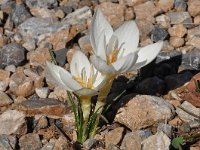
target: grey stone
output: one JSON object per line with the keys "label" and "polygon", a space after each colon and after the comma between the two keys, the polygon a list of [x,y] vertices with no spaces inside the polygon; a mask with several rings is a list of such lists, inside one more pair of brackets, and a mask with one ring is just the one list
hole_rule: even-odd
{"label": "grey stone", "polygon": [[92,149],[92,146],[93,148],[97,141],[96,139],[89,138],[91,139],[87,139],[83,144],[83,147],[86,149]]}
{"label": "grey stone", "polygon": [[187,8],[187,3],[183,0],[175,0],[174,5],[176,10],[179,11],[185,11]]}
{"label": "grey stone", "polygon": [[47,97],[49,93],[49,91],[48,87],[38,87],[40,88],[36,88],[35,91],[37,95],[41,98],[47,98]]}
{"label": "grey stone", "polygon": [[3,150],[15,150],[16,148],[16,141],[17,143],[16,137],[3,134],[1,135],[0,136],[0,149]]}
{"label": "grey stone", "polygon": [[49,8],[53,8],[57,6],[58,4],[57,0],[43,0],[45,1],[41,0],[43,1],[38,0],[40,1],[36,0],[27,0],[25,1],[26,5],[29,5],[27,6],[31,8],[34,7],[39,7],[44,8],[42,7]]}
{"label": "grey stone", "polygon": [[0,2],[0,10],[3,10],[1,11],[8,13],[6,14],[10,14],[15,6],[15,4],[16,6],[15,1],[11,0],[3,0],[1,1]]}
{"label": "grey stone", "polygon": [[55,58],[57,62],[60,66],[64,66],[66,63],[66,56],[68,49],[64,48],[56,51],[54,51],[56,57]]}
{"label": "grey stone", "polygon": [[164,81],[156,76],[154,77],[152,77],[145,79],[138,84],[136,88],[137,93],[143,94],[154,95],[159,94],[163,94],[163,93],[165,89],[165,81]]}
{"label": "grey stone", "polygon": [[157,27],[156,27],[152,30],[151,35],[151,40],[155,42],[160,41],[158,40],[162,40],[162,41],[166,39],[167,38],[169,34],[168,33],[165,29]]}
{"label": "grey stone", "polygon": [[192,19],[189,13],[187,12],[170,12],[166,15],[168,15],[170,19],[170,23],[173,24],[181,24],[181,23],[185,25],[185,26],[190,25],[193,23],[192,20]]}
{"label": "grey stone", "polygon": [[64,29],[68,29],[70,25],[65,22],[59,22],[51,18],[39,18],[34,17],[27,19],[27,20],[18,26],[18,32],[21,34],[24,41],[30,40],[31,41],[35,39],[37,42],[38,43],[44,39],[48,37],[52,34],[56,32],[60,31]]}
{"label": "grey stone", "polygon": [[173,89],[181,86],[187,82],[192,78],[193,74],[191,72],[187,71],[187,72],[181,74],[177,74],[171,75],[165,77],[166,86],[167,90]]}
{"label": "grey stone", "polygon": [[19,5],[17,4],[13,10],[11,14],[11,19],[15,25],[16,26],[17,26],[23,22],[27,19],[31,17],[31,15],[23,4],[19,4]]}
{"label": "grey stone", "polygon": [[151,136],[142,142],[142,150],[169,150],[171,142],[169,138],[168,139],[167,135],[162,132],[157,132],[156,134]]}
{"label": "grey stone", "polygon": [[[196,116],[200,116],[200,108],[197,108],[188,102],[186,101],[184,101],[181,105],[181,107],[184,109],[178,108],[177,107],[176,112],[180,118],[182,120],[186,122],[188,122],[188,123],[193,121],[193,123],[195,122],[199,122],[199,119],[198,118],[193,116],[186,112],[187,111],[190,112],[196,115]],[[187,110],[185,111],[183,110]]]}
{"label": "grey stone", "polygon": [[16,110],[8,110],[6,111],[2,114],[0,116],[0,134],[6,134],[8,135],[18,132],[18,131],[22,126],[25,122],[25,117],[24,113],[21,112]]}
{"label": "grey stone", "polygon": [[142,141],[146,139],[152,135],[151,131],[149,130],[151,129],[146,129],[142,130],[139,130],[139,136],[141,137]]}
{"label": "grey stone", "polygon": [[41,142],[38,134],[33,133],[29,133],[25,135],[20,138],[19,141],[20,148],[26,150],[38,150],[42,147],[42,143]]}
{"label": "grey stone", "polygon": [[53,150],[54,149],[54,145],[56,145],[52,143],[48,143],[44,145],[41,149],[42,150]]}
{"label": "grey stone", "polygon": [[165,133],[168,137],[171,137],[172,135],[172,126],[168,124],[164,123],[159,123],[157,128],[157,132],[161,131]]}
{"label": "grey stone", "polygon": [[22,64],[25,60],[25,49],[20,45],[16,43],[10,43],[12,44],[8,44],[3,47],[0,51],[0,68],[3,68],[9,65],[13,65],[18,66]]}

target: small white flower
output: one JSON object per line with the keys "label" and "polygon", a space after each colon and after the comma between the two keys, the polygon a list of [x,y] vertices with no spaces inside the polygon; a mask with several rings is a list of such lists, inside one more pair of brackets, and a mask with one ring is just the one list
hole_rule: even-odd
{"label": "small white flower", "polygon": [[97,69],[103,73],[108,74],[115,74],[124,73],[130,71],[136,70],[146,65],[152,61],[157,55],[162,48],[163,42],[161,41],[147,46],[142,48],[138,48],[139,38],[139,31],[137,26],[134,21],[127,21],[117,29],[114,32],[111,26],[105,18],[102,13],[99,7],[93,17],[90,33],[90,39],[93,50],[94,55],[91,56],[91,61]]}
{"label": "small white flower", "polygon": [[46,75],[46,77],[57,85],[69,91],[75,92],[79,95],[92,96],[97,94],[100,88],[104,85],[105,81],[105,76],[95,69],[86,56],[80,51],[76,51],[73,56],[72,59],[70,66],[70,73],[61,67],[53,64],[49,62],[47,62]]}

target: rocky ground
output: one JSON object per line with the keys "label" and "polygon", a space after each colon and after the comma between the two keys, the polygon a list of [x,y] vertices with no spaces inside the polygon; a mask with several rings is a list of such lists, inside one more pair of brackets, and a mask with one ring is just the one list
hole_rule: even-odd
{"label": "rocky ground", "polygon": [[[49,52],[50,49],[55,52],[57,63],[67,69],[74,51],[79,50],[84,51],[88,56],[91,52],[91,47],[88,36],[88,29],[90,26],[93,13],[96,7],[100,7],[107,18],[115,29],[125,21],[134,19],[140,30],[140,46],[144,46],[157,41],[161,40],[165,41],[164,47],[154,62],[139,71],[136,78],[131,78],[131,73],[124,76],[119,76],[115,81],[107,100],[112,105],[105,114],[110,122],[109,125],[102,122],[98,132],[94,139],[89,139],[83,144],[82,149],[115,150],[162,150],[173,149],[171,145],[172,139],[178,136],[187,136],[187,140],[182,148],[185,150],[199,150],[200,148],[200,104],[200,92],[195,88],[194,80],[200,80],[200,0],[195,0],[86,0],[0,0],[0,7],[0,125],[0,150],[13,150],[17,149],[26,150],[59,150],[80,149],[79,145],[73,144],[76,139],[75,135],[73,115],[68,104],[66,91],[54,86],[44,78],[45,62],[51,59]],[[116,101],[116,97],[122,93],[121,95]]]}

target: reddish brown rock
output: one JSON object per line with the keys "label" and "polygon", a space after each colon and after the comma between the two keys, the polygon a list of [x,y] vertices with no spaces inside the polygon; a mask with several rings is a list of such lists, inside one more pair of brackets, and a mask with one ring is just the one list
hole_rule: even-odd
{"label": "reddish brown rock", "polygon": [[200,49],[200,37],[196,36],[192,37],[191,40],[190,38],[186,44],[189,45],[193,46],[199,49]]}
{"label": "reddish brown rock", "polygon": [[170,45],[171,45],[176,48],[180,47],[184,45],[184,38],[176,37],[170,37]]}
{"label": "reddish brown rock", "polygon": [[159,121],[168,119],[172,118],[174,114],[174,110],[173,106],[163,99],[158,97],[153,96],[141,95],[142,96],[138,95],[137,96],[130,100],[125,106],[120,108],[117,113],[117,114],[114,120],[126,126],[132,130],[134,131],[135,130],[144,128],[152,125],[156,122],[160,122]]}
{"label": "reddish brown rock", "polygon": [[198,0],[189,0],[188,3],[188,10],[191,15],[191,16],[196,17],[194,16],[200,15],[200,8],[199,10],[200,6],[200,1]]}
{"label": "reddish brown rock", "polygon": [[78,41],[79,45],[82,51],[83,49],[84,53],[89,54],[90,53],[91,55],[92,49],[92,48],[89,37],[88,35],[81,37]]}
{"label": "reddish brown rock", "polygon": [[194,24],[195,24],[199,25],[200,23],[200,15],[199,15],[195,17],[194,20]]}
{"label": "reddish brown rock", "polygon": [[174,0],[159,0],[158,3],[158,7],[160,8],[165,12],[167,12],[172,9],[174,4]]}
{"label": "reddish brown rock", "polygon": [[169,28],[170,26],[170,18],[166,15],[162,14],[162,15],[156,17],[156,22],[164,28]]}
{"label": "reddish brown rock", "polygon": [[114,3],[108,2],[103,2],[105,3],[101,3],[99,7],[100,7],[103,13],[107,19],[113,27],[117,27],[121,25],[123,23],[124,19],[124,12],[125,8],[124,5],[122,5]]}
{"label": "reddish brown rock", "polygon": [[154,20],[154,19],[153,17],[159,13],[160,9],[156,7],[155,6],[153,1],[149,1],[147,2],[146,2],[142,4],[135,6],[134,9],[136,15],[136,19],[143,19],[150,20]]}
{"label": "reddish brown rock", "polygon": [[182,37],[187,33],[187,29],[182,25],[184,24],[177,24],[179,25],[174,25],[174,26],[168,29],[169,34],[171,35],[169,36],[174,36],[182,38],[180,37]]}
{"label": "reddish brown rock", "polygon": [[135,16],[135,15],[132,7],[129,7],[125,9],[125,20],[130,20],[136,17]]}
{"label": "reddish brown rock", "polygon": [[14,102],[13,101],[6,93],[5,93],[0,91],[0,107],[8,105]]}
{"label": "reddish brown rock", "polygon": [[189,82],[186,87],[188,92],[189,93],[186,93],[183,97],[183,99],[189,102],[193,105],[197,107],[200,107],[200,90],[198,93],[197,88],[195,84],[195,79],[196,81],[199,80],[200,82],[200,73],[199,73],[194,76],[193,77]]}
{"label": "reddish brown rock", "polygon": [[30,100],[25,101],[18,105],[18,109],[25,112],[26,116],[42,115],[46,115],[46,116],[54,118],[58,118],[63,117],[66,111],[65,105],[60,102],[60,101],[53,99],[45,98],[47,99]]}
{"label": "reddish brown rock", "polygon": [[[124,129],[123,127],[120,127],[116,128],[114,130],[110,131],[105,135],[105,139],[106,147],[107,147],[111,144],[115,145],[119,144],[119,143],[121,140],[123,135]],[[114,137],[116,138],[113,138]]]}

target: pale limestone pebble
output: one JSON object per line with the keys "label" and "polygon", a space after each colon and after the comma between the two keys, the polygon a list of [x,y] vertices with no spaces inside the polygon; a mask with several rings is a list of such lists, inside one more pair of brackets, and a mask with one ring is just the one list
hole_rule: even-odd
{"label": "pale limestone pebble", "polygon": [[163,10],[165,12],[167,12],[173,8],[174,4],[174,0],[159,0],[157,4],[157,6]]}
{"label": "pale limestone pebble", "polygon": [[49,90],[48,87],[37,87],[39,88],[35,88],[35,91],[37,95],[41,98],[47,98],[48,94],[49,94]]}
{"label": "pale limestone pebble", "polygon": [[138,95],[132,99],[123,107],[119,109],[115,118],[115,121],[120,123],[126,126],[132,130],[134,131],[135,130],[144,128],[152,125],[156,122],[158,122],[162,120],[167,120],[171,119],[174,115],[175,111],[174,112],[174,107],[169,103],[163,99],[158,97],[145,95]]}
{"label": "pale limestone pebble", "polygon": [[188,3],[188,12],[192,15],[190,16],[196,17],[194,16],[200,15],[200,8],[199,10],[200,6],[200,1],[198,0],[189,0]]}
{"label": "pale limestone pebble", "polygon": [[167,15],[163,14],[161,15],[160,15],[155,18],[157,23],[162,27],[165,28],[169,28],[170,26],[170,19]]}
{"label": "pale limestone pebble", "polygon": [[20,131],[22,127],[25,122],[25,116],[23,112],[15,110],[8,110],[6,111],[2,114],[0,116],[0,134],[4,134],[8,135],[16,133],[19,133],[19,129]]}
{"label": "pale limestone pebble", "polygon": [[13,101],[6,93],[0,91],[0,107],[4,106],[9,105],[14,102]]}
{"label": "pale limestone pebble", "polygon": [[168,29],[168,31],[170,35],[170,36],[174,36],[182,38],[184,35],[185,37],[186,32],[187,34],[187,29],[185,28],[183,24],[177,24],[179,25],[174,25],[174,26]]}
{"label": "pale limestone pebble", "polygon": [[[119,128],[114,128],[116,129],[112,130],[105,134],[105,143],[107,148],[110,147],[108,146],[112,144],[115,145],[119,144],[119,143],[121,140],[123,135],[124,129],[123,127],[117,127]],[[113,138],[114,137],[116,138]]]}
{"label": "pale limestone pebble", "polygon": [[143,141],[142,142],[142,149],[145,150],[169,150],[171,142],[171,141],[166,134],[165,134],[161,131],[159,132],[156,133],[156,134],[149,137]]}
{"label": "pale limestone pebble", "polygon": [[105,3],[101,3],[99,6],[101,9],[104,15],[112,26],[115,28],[120,26],[124,21],[124,14],[125,6],[123,5],[118,4],[109,2],[103,2]]}
{"label": "pale limestone pebble", "polygon": [[184,42],[184,38],[176,37],[170,37],[170,45],[171,45],[175,48],[177,48],[183,46],[185,41]]}
{"label": "pale limestone pebble", "polygon": [[160,11],[160,9],[155,6],[153,1],[148,1],[144,3],[136,6],[134,6],[135,16],[136,14],[136,19],[143,19],[148,20],[152,22],[154,22],[154,16],[156,16]]}
{"label": "pale limestone pebble", "polygon": [[125,9],[125,21],[130,20],[136,17],[135,16],[135,15],[132,7],[129,7]]}
{"label": "pale limestone pebble", "polygon": [[200,23],[200,15],[199,15],[195,17],[194,20],[194,24],[195,24],[199,25]]}

